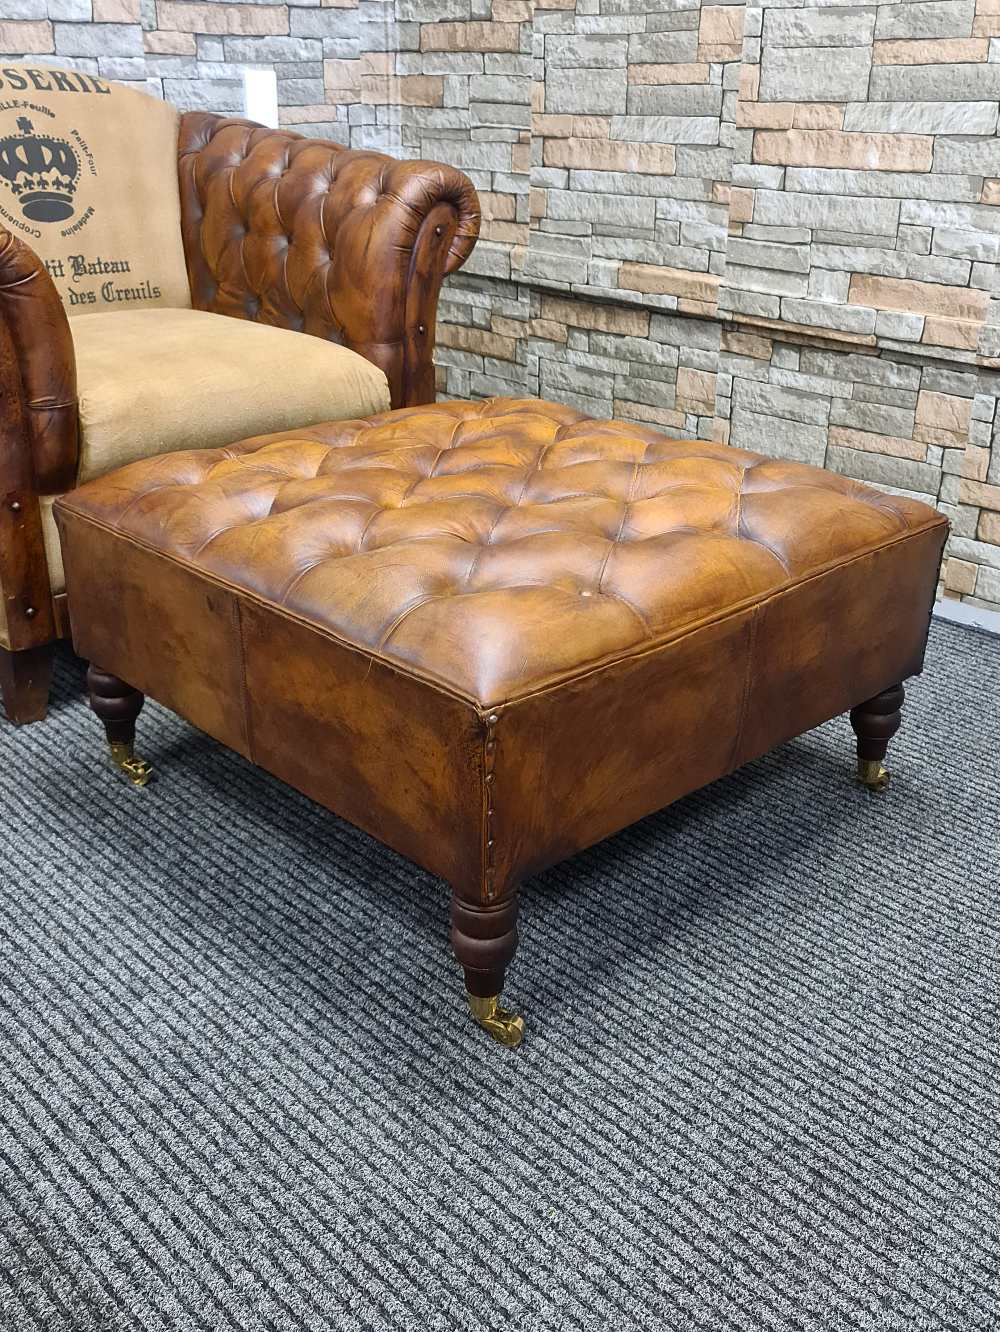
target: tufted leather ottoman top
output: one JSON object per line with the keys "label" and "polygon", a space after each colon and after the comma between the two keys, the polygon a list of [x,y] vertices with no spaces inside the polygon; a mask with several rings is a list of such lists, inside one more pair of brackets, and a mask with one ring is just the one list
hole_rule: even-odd
{"label": "tufted leather ottoman top", "polygon": [[62,507],[315,626],[331,636],[484,707],[522,696],[613,659],[635,655],[815,578],[824,571],[944,523],[929,507],[814,468],[705,442],[669,439],[654,429],[592,420],[567,407],[534,400],[443,403],[245,441],[228,448],[174,453],[143,461],[81,488]]}

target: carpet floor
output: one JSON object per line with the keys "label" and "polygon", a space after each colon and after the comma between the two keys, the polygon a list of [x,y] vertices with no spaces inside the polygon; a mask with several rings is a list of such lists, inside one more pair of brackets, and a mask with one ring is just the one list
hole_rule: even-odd
{"label": "carpet floor", "polygon": [[0,724],[0,1321],[3,1332],[75,1332],[502,1329],[860,1330],[995,1329],[1000,1325],[1000,925],[1000,639],[936,623],[925,675],[911,686],[888,792],[876,797],[851,784],[853,739],[845,718],[825,726],[525,885],[521,947],[506,993],[529,1023],[521,1051],[503,1052],[471,1024],[448,946],[444,886],[152,704],[140,720],[142,752],[157,765],[158,782],[139,793],[103,766],[100,726],[85,708],[80,664],[64,656],[51,720],[21,732]]}

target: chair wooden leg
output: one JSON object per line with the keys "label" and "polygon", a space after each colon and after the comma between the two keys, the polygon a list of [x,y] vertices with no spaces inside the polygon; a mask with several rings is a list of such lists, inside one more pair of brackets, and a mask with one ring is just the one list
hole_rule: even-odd
{"label": "chair wooden leg", "polygon": [[135,723],[145,702],[145,696],[115,676],[103,671],[92,664],[88,669],[87,680],[91,708],[104,724],[113,763],[134,786],[144,787],[154,774],[150,763],[134,755]]}
{"label": "chair wooden leg", "polygon": [[902,684],[898,684],[851,710],[850,719],[857,738],[858,780],[870,790],[880,791],[889,783],[889,772],[882,766],[890,739],[895,735],[901,724],[901,709],[906,695]]}
{"label": "chair wooden leg", "polygon": [[16,651],[0,647],[0,684],[5,712],[9,720],[17,725],[42,721],[46,716],[51,685],[54,661],[54,643]]}
{"label": "chair wooden leg", "polygon": [[476,1022],[501,1044],[511,1048],[519,1044],[524,1034],[524,1023],[521,1017],[499,1006],[507,966],[513,958],[518,942],[517,922],[518,898],[516,892],[493,904],[471,903],[455,893],[452,900],[452,945],[457,959],[463,966],[470,1009]]}

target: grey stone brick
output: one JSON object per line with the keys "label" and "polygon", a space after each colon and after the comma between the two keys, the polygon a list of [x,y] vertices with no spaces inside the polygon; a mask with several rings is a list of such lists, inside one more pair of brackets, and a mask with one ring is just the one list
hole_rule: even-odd
{"label": "grey stone brick", "polygon": [[93,58],[113,56],[143,57],[142,29],[136,24],[84,24],[56,22],[54,26],[55,49],[57,54]]}
{"label": "grey stone brick", "polygon": [[655,33],[646,32],[630,36],[628,40],[628,63],[633,64],[665,64],[694,62],[697,56],[698,34],[693,30]]}
{"label": "grey stone brick", "polygon": [[1000,97],[1000,64],[951,63],[943,65],[878,66],[872,69],[869,96],[876,101],[929,101],[978,102]]}
{"label": "grey stone brick", "polygon": [[830,51],[822,48],[773,48],[765,50],[761,67],[760,97],[761,101],[792,101],[803,100],[860,101],[867,97],[869,76],[871,69],[871,48],[866,46],[840,48],[832,58]]}
{"label": "grey stone brick", "polygon": [[741,408],[734,408],[732,415],[730,441],[733,446],[759,452],[772,457],[787,458],[819,466],[823,466],[827,448],[827,428],[823,425],[807,424],[752,412]]}
{"label": "grey stone brick", "polygon": [[790,321],[835,330],[865,335],[874,333],[875,311],[866,307],[837,305],[832,303],[787,297],[782,299],[781,310],[782,316]]}
{"label": "grey stone brick", "polygon": [[631,198],[620,195],[587,194],[582,192],[553,190],[548,193],[549,216],[555,220],[579,220],[652,230],[655,213],[655,201],[647,198]]}
{"label": "grey stone brick", "polygon": [[1000,139],[973,139],[941,137],[935,141],[933,156],[933,168],[935,172],[949,174],[976,174],[988,176],[1000,176]]}
{"label": "grey stone brick", "polygon": [[[596,68],[617,70],[626,65],[626,41],[623,37],[575,34],[571,36],[548,36],[545,42],[545,59],[549,69],[565,67],[573,69],[588,69]],[[580,81],[589,80],[589,74],[583,74]]]}
{"label": "grey stone brick", "polygon": [[[86,22],[92,18],[92,0],[48,0],[48,17],[53,20],[62,20],[70,22]],[[4,7],[5,13],[7,8],[6,2]]]}
{"label": "grey stone brick", "polygon": [[744,408],[753,412],[816,425],[826,425],[830,419],[831,403],[829,397],[783,387],[773,383],[765,384],[752,382],[744,379],[735,379],[733,387],[733,403],[735,409]]}
{"label": "grey stone brick", "polygon": [[891,311],[879,311],[876,317],[875,332],[876,336],[904,341],[918,341],[922,335],[924,324],[924,317],[920,315]]}
{"label": "grey stone brick", "polygon": [[323,59],[323,46],[321,41],[287,36],[265,36],[261,37],[225,37],[224,45],[226,59],[235,64],[244,63],[251,64],[274,61],[319,60]]}
{"label": "grey stone brick", "polygon": [[627,107],[629,115],[639,116],[686,117],[720,116],[722,102],[722,90],[708,85],[673,85],[661,87],[632,84],[628,90]]}
{"label": "grey stone brick", "polygon": [[826,465],[829,469],[865,482],[872,482],[904,489],[920,494],[937,495],[939,480],[939,470],[931,465],[897,457],[830,445],[827,451]]}
{"label": "grey stone brick", "polygon": [[765,33],[766,45],[773,47],[860,47],[871,42],[875,24],[875,8],[871,7],[842,10],[817,8],[791,9],[768,9]]}
{"label": "grey stone brick", "polygon": [[900,216],[900,205],[899,201],[884,199],[860,200],[761,190],[756,193],[754,215],[756,221],[765,225],[803,227],[832,227],[847,233],[864,229],[866,233],[895,235]]}
{"label": "grey stone brick", "polygon": [[928,3],[883,4],[879,9],[875,35],[880,39],[955,37],[969,37],[972,33],[975,5],[975,0],[934,0]]}
{"label": "grey stone brick", "polygon": [[719,142],[719,120],[713,117],[613,116],[611,123],[611,139],[619,141],[685,144],[714,144]]}
{"label": "grey stone brick", "polygon": [[771,268],[790,273],[808,273],[810,267],[808,247],[747,240],[734,237],[729,242],[726,257],[735,264],[750,265],[760,268]]}
{"label": "grey stone brick", "polygon": [[553,69],[547,72],[545,84],[545,108],[549,113],[592,114],[605,114],[616,115],[625,111],[627,86],[625,68],[613,70],[590,70],[584,78],[578,71],[566,69]]}
{"label": "grey stone brick", "polygon": [[980,135],[991,135],[996,131],[998,119],[997,101],[922,101],[863,102],[851,103],[845,110],[844,129],[850,131]]}
{"label": "grey stone brick", "polygon": [[784,296],[805,296],[808,290],[808,279],[805,274],[796,272],[786,272],[770,267],[745,267],[731,261],[726,261],[725,276],[727,287],[744,291],[753,291]]}
{"label": "grey stone brick", "polygon": [[[830,423],[865,431],[904,438],[911,438],[914,426],[914,409],[895,407],[885,403],[834,399],[830,411]],[[905,484],[900,481],[893,484]]]}

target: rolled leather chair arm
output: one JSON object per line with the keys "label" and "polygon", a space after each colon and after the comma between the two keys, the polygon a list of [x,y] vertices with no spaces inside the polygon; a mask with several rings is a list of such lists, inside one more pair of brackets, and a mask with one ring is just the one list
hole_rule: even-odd
{"label": "rolled leather chair arm", "polygon": [[466,260],[479,234],[479,200],[469,179],[455,168],[429,161],[400,161],[378,152],[349,150],[336,143],[193,111],[182,116],[179,151],[183,235],[194,307],[296,329],[345,344],[381,367],[388,377],[394,407],[433,400],[433,341],[438,296],[443,279]]}
{"label": "rolled leather chair arm", "polygon": [[[73,486],[76,477],[79,444],[75,354],[67,317],[58,293],[41,260],[27,244],[0,227],[0,315],[21,382],[3,383],[4,450],[24,450],[27,456],[17,461],[8,456],[4,471],[18,472],[24,485],[31,475],[37,494],[59,494]],[[6,365],[5,381],[13,375],[13,366]],[[21,408],[14,409],[14,394],[20,395]],[[16,416],[21,425],[12,428]]]}

